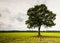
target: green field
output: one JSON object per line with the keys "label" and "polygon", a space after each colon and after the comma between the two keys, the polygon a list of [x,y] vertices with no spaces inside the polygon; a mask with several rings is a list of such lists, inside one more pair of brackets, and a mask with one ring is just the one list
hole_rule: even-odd
{"label": "green field", "polygon": [[41,35],[41,37],[37,37],[38,33],[37,35],[37,32],[1,32],[0,35],[0,43],[60,43],[60,32],[41,32],[42,37]]}

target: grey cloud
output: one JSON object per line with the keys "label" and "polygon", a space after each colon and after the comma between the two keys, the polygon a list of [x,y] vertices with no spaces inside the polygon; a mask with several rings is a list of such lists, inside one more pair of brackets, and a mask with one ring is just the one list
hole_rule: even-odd
{"label": "grey cloud", "polygon": [[11,24],[7,24],[9,25],[2,23],[4,22],[0,22],[0,31],[10,30],[14,30],[19,29]]}
{"label": "grey cloud", "polygon": [[21,22],[23,21],[23,18],[17,17],[17,20]]}
{"label": "grey cloud", "polygon": [[11,14],[11,13],[8,8],[6,8],[2,10],[2,12],[6,12],[10,14]]}
{"label": "grey cloud", "polygon": [[3,29],[1,30],[8,29],[8,26],[5,24],[1,22],[0,23],[0,30]]}
{"label": "grey cloud", "polygon": [[2,17],[2,14],[0,14],[0,17]]}
{"label": "grey cloud", "polygon": [[[11,14],[11,12],[6,8],[1,10],[0,11],[0,17],[3,17],[4,15]],[[5,13],[7,14],[4,14]]]}
{"label": "grey cloud", "polygon": [[6,13],[11,14],[11,13],[8,8],[1,8],[0,11],[0,13]]}
{"label": "grey cloud", "polygon": [[16,19],[20,22],[24,21],[25,19],[25,15],[23,13],[19,13],[16,17]]}
{"label": "grey cloud", "polygon": [[[1,20],[3,20],[3,21],[0,21],[0,30],[4,31],[3,30],[16,30],[17,29],[17,30],[23,27],[19,27],[20,26],[20,22],[21,22],[21,26],[22,25],[25,18],[25,15],[23,13],[18,13],[19,14],[13,15],[14,16],[10,15],[11,14],[4,10],[3,12],[1,12],[2,13],[1,15],[2,15],[2,19]],[[3,16],[7,18],[3,18]],[[7,20],[7,21],[4,21],[4,20]],[[5,12],[4,14],[3,12]],[[17,24],[18,26],[16,26]],[[17,22],[16,22],[17,19]],[[8,10],[9,11],[9,10]],[[6,14],[5,14],[6,13]],[[8,13],[8,14],[7,13]],[[5,15],[5,16],[4,15]],[[7,21],[8,21],[8,22]],[[16,24],[15,23],[16,23]],[[14,24],[15,24],[15,25]]]}

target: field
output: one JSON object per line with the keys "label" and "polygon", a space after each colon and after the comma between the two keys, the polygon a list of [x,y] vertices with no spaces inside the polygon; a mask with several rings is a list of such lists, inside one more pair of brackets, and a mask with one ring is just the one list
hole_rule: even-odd
{"label": "field", "polygon": [[0,32],[0,43],[60,43],[60,32],[41,32],[42,37],[41,35],[41,37],[37,37],[38,33],[36,32]]}

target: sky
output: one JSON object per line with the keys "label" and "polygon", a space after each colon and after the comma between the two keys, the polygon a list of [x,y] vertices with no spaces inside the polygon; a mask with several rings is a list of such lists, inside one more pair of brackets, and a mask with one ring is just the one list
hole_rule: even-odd
{"label": "sky", "polygon": [[41,27],[41,31],[49,31],[47,30],[54,31],[60,31],[60,20],[59,22],[60,18],[59,15],[60,17],[60,4],[59,6],[60,2],[59,0],[0,0],[0,31],[4,31],[13,30],[20,30],[18,31],[25,30],[38,30],[38,28],[33,29],[35,28],[32,29],[28,29],[26,23],[25,25],[25,21],[26,21],[28,17],[27,14],[27,10],[35,5],[46,4],[46,5],[50,11],[53,11],[56,15],[56,20],[54,21],[56,24],[56,25],[50,28],[46,28],[43,26]]}

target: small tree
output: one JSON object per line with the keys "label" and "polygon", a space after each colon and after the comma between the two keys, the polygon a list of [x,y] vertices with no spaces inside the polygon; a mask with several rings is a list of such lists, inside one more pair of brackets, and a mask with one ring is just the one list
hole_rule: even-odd
{"label": "small tree", "polygon": [[51,27],[55,25],[55,23],[53,21],[55,20],[56,14],[55,14],[51,11],[48,10],[46,5],[44,4],[40,4],[42,5],[36,5],[33,7],[28,9],[27,14],[29,16],[27,21],[26,22],[28,28],[30,28],[35,27],[33,28],[38,27],[38,36],[40,36],[40,29],[42,25],[43,25],[47,27]]}

